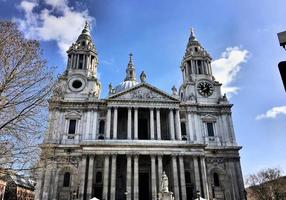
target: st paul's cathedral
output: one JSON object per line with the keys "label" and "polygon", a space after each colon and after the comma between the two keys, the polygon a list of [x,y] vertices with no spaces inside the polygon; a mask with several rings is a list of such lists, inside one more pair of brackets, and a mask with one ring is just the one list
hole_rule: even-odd
{"label": "st paul's cathedral", "polygon": [[43,200],[68,200],[73,199],[88,200],[94,197],[101,200],[157,200],[160,187],[161,177],[163,173],[169,178],[168,186],[173,195],[175,200],[194,200],[199,192],[202,198],[212,200],[245,200],[243,179],[241,169],[239,151],[242,147],[237,144],[233,127],[230,104],[225,94],[221,94],[221,83],[212,75],[211,57],[197,39],[193,31],[191,32],[180,67],[182,79],[180,88],[173,87],[168,93],[148,83],[148,77],[144,72],[136,74],[135,60],[130,53],[122,82],[115,86],[109,85],[109,92],[107,98],[100,98],[101,84],[97,74],[97,69],[99,61],[95,45],[92,40],[88,24],[86,24],[78,38],[67,51],[67,66],[65,71],[58,79],[57,84],[49,101],[49,128],[42,145],[42,158],[39,164],[39,168],[36,188],[36,199]]}

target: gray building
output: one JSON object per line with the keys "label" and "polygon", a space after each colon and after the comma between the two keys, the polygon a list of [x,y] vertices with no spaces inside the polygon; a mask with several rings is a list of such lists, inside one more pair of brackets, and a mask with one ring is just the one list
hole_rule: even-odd
{"label": "gray building", "polygon": [[[212,76],[211,57],[198,41],[192,30],[180,68],[183,80],[178,91],[174,86],[170,95],[148,83],[148,77],[142,71],[139,81],[136,77],[136,71],[133,59],[131,54],[126,68],[124,81],[115,87],[109,86],[109,95],[104,99],[100,98],[101,85],[97,75],[98,57],[87,23],[76,41],[67,52],[68,56],[67,68],[59,79],[49,103],[49,128],[42,146],[43,153],[37,180],[36,199],[50,200],[61,199],[90,199],[94,197],[105,200],[155,200],[160,189],[160,177],[164,170],[169,178],[169,188],[174,194],[175,200],[193,200],[198,190],[205,199],[230,200],[245,200],[243,179],[241,170],[239,152],[241,148],[236,142],[232,121],[230,104],[226,96],[221,94],[221,84]],[[111,78],[102,73],[102,78]]]}

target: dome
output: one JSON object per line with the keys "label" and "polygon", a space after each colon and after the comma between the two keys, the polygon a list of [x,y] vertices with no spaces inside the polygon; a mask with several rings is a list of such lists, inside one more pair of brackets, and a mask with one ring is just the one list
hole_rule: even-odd
{"label": "dome", "polygon": [[126,90],[135,86],[139,84],[136,80],[128,80],[126,81],[125,81],[121,83],[115,87],[115,93],[118,93],[122,91]]}

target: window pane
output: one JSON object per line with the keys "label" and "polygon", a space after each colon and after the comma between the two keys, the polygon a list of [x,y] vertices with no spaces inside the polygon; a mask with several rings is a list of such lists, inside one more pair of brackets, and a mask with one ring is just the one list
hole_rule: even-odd
{"label": "window pane", "polygon": [[213,123],[207,123],[208,136],[214,136],[214,134]]}
{"label": "window pane", "polygon": [[69,187],[70,183],[70,173],[68,172],[67,171],[64,175],[63,187]]}
{"label": "window pane", "polygon": [[71,134],[75,134],[76,126],[76,120],[70,120],[69,129],[68,133]]}
{"label": "window pane", "polygon": [[99,132],[100,134],[104,134],[105,122],[104,120],[101,120],[99,124]]}
{"label": "window pane", "polygon": [[181,122],[181,132],[182,136],[186,136],[186,126],[184,122]]}
{"label": "window pane", "polygon": [[213,176],[214,182],[214,186],[219,187],[220,186],[219,175],[216,173],[214,173]]}

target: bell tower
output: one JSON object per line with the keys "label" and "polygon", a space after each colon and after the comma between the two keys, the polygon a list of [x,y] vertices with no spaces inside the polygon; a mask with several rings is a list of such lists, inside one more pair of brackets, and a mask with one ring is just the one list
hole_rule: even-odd
{"label": "bell tower", "polygon": [[187,46],[185,54],[183,58],[182,64],[181,67],[183,73],[183,77],[184,83],[190,81],[194,78],[198,76],[208,78],[206,79],[211,79],[212,77],[211,62],[212,59],[208,53],[201,45],[196,38],[193,29],[191,29],[191,32],[189,40]]}
{"label": "bell tower", "polygon": [[191,31],[188,43],[186,49],[185,54],[181,63],[181,69],[183,78],[183,82],[180,88],[179,92],[181,100],[186,101],[191,101],[195,103],[216,103],[219,98],[221,98],[221,93],[220,88],[221,84],[215,80],[212,73],[211,62],[212,59],[208,52],[204,49],[196,37],[193,29],[191,27]]}
{"label": "bell tower", "polygon": [[97,77],[98,56],[96,50],[96,48],[92,40],[90,32],[88,23],[86,22],[84,27],[81,33],[78,37],[75,43],[73,43],[67,52],[68,56],[67,64],[67,68],[64,74],[60,77],[59,82],[59,86],[62,91],[63,89],[63,95],[62,95],[64,99],[84,99],[92,97],[99,98],[101,86],[100,82]]}

